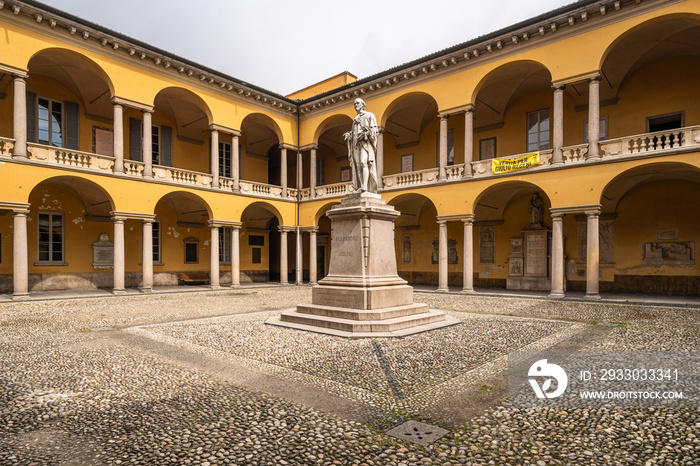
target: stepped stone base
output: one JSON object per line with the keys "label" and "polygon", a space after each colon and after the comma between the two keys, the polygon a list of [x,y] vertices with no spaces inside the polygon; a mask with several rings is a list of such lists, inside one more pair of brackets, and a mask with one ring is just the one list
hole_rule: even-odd
{"label": "stepped stone base", "polygon": [[312,290],[312,304],[299,304],[297,308],[284,311],[280,315],[266,320],[268,324],[352,338],[405,336],[455,324],[460,322],[441,311],[428,309],[428,305],[413,303],[413,288],[398,276],[394,248],[394,221],[400,214],[391,206],[387,206],[378,194],[367,193],[347,195],[340,205],[332,208],[327,214],[332,223],[331,256],[328,276],[321,280]]}

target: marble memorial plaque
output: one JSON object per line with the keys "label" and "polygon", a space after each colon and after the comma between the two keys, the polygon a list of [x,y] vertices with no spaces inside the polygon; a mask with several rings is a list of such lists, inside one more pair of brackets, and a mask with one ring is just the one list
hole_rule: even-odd
{"label": "marble memorial plaque", "polygon": [[546,277],[548,269],[547,264],[547,229],[540,231],[524,231],[525,257],[525,266],[524,275],[532,277]]}

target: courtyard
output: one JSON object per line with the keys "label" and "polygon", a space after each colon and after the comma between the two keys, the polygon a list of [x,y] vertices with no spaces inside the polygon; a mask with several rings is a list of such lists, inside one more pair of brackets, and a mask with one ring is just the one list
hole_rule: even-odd
{"label": "courtyard", "polygon": [[[444,294],[416,291],[415,300],[446,311],[461,322],[457,325],[399,339],[349,339],[264,325],[266,319],[311,298],[310,288],[273,286],[204,291],[0,303],[0,464],[336,464],[396,465],[405,464],[666,464],[689,465],[700,462],[700,419],[694,406],[671,409],[518,409],[507,406],[507,354],[513,351],[700,351],[700,318],[697,303],[637,304],[618,302],[555,301],[533,297]],[[386,433],[406,421],[418,421],[448,432],[433,443],[399,439]]]}

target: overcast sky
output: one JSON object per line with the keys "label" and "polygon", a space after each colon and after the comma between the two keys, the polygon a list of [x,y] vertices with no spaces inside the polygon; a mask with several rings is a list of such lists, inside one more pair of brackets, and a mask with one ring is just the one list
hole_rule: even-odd
{"label": "overcast sky", "polygon": [[573,2],[573,0],[363,0],[344,1],[322,0],[129,0],[42,0],[47,4],[219,71],[283,95],[287,94],[344,71],[348,71],[362,78],[544,13]]}

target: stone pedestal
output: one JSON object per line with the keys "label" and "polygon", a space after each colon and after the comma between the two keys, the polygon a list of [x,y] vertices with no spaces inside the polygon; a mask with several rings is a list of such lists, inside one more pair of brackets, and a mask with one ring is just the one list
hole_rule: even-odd
{"label": "stone pedestal", "polygon": [[387,206],[378,194],[369,193],[347,195],[342,202],[327,213],[332,223],[331,246],[331,256],[328,275],[312,289],[312,303],[300,305],[268,320],[268,324],[355,338],[404,336],[454,324],[459,322],[443,312],[429,309],[427,305],[413,302],[413,288],[398,276],[394,246],[394,221],[400,214],[391,206]]}

